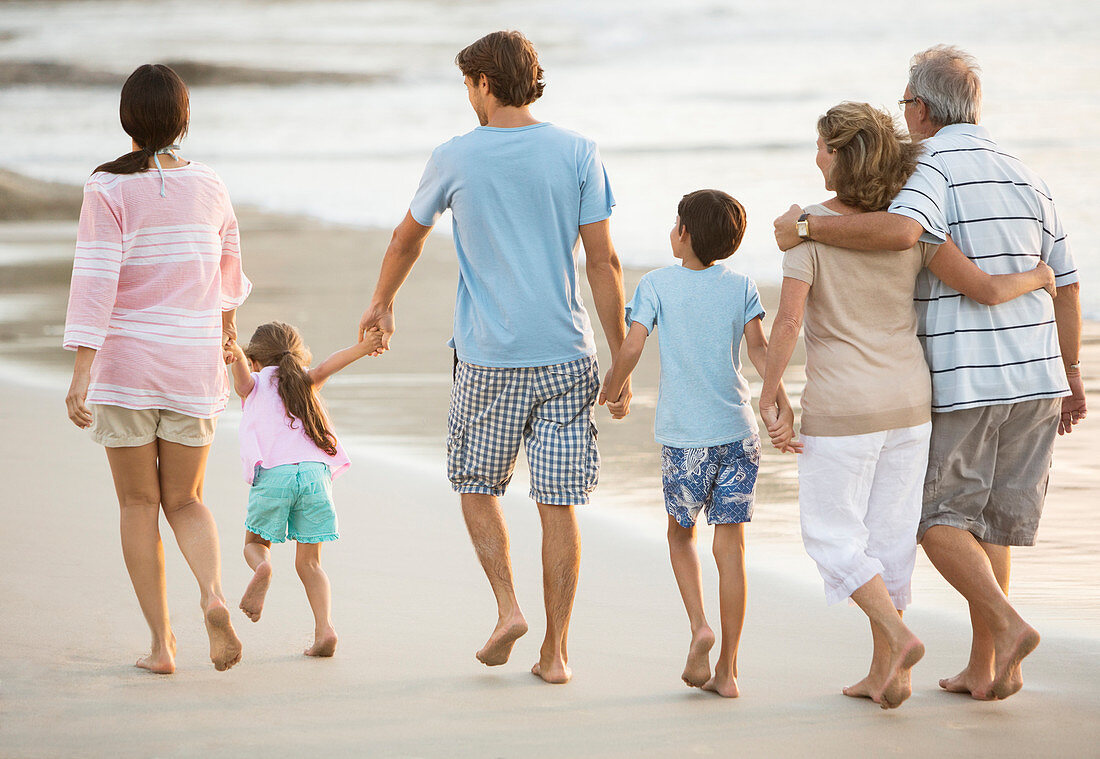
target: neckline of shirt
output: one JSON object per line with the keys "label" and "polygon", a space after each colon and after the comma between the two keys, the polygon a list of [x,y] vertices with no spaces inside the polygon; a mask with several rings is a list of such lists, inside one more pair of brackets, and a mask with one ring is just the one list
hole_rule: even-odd
{"label": "neckline of shirt", "polygon": [[525,125],[517,127],[504,127],[478,126],[474,131],[482,131],[507,133],[522,132],[543,127],[550,126],[551,122],[538,122],[537,124]]}

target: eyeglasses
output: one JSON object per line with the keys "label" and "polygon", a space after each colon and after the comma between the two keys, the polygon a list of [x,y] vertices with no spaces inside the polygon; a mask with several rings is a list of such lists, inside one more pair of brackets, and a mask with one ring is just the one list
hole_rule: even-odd
{"label": "eyeglasses", "polygon": [[919,98],[915,98],[901,99],[897,101],[899,108],[904,109],[907,104],[918,102]]}

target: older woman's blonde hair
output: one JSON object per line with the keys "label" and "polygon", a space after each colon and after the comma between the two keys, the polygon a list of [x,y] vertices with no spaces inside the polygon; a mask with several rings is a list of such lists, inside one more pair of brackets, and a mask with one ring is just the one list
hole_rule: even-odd
{"label": "older woman's blonde hair", "polygon": [[898,129],[892,116],[865,103],[843,102],[827,111],[818,121],[817,130],[827,149],[834,157],[828,179],[841,202],[864,211],[884,211],[914,171],[920,150],[919,146],[911,142],[906,133]]}

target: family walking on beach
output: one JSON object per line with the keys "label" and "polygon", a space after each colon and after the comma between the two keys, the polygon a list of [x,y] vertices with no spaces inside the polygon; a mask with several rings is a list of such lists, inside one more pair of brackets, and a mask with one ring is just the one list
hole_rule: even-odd
{"label": "family walking on beach", "polygon": [[[462,49],[456,59],[480,126],[437,147],[385,254],[373,296],[359,323],[359,341],[315,365],[298,330],[279,321],[260,325],[246,344],[238,343],[236,313],[252,287],[242,271],[237,223],[226,189],[213,171],[176,153],[190,116],[187,87],[166,65],[142,65],[123,86],[120,115],[134,151],[97,168],[85,186],[64,342],[77,356],[67,403],[70,419],[106,448],[119,502],[123,555],[153,642],[137,666],[167,675],[176,667],[158,522],[161,508],[197,581],[214,665],[220,671],[239,663],[242,651],[221,586],[217,526],[202,499],[204,472],[216,418],[228,405],[227,363],[243,407],[239,436],[244,478],[250,483],[243,554],[254,574],[238,606],[255,623],[272,578],[270,547],[289,538],[297,543],[296,566],[315,618],[315,639],[305,654],[330,657],[338,646],[320,544],[339,538],[331,481],[350,465],[318,393],[327,379],[360,358],[382,356],[396,331],[395,301],[438,218],[450,209],[459,274],[452,338],[454,364],[448,425],[447,472],[498,609],[495,627],[475,657],[487,666],[503,665],[528,625],[516,598],[507,525],[500,505],[522,445],[541,522],[545,636],[533,673],[551,684],[570,681],[567,639],[579,574],[580,538],[575,507],[588,503],[600,470],[593,410],[602,403],[616,420],[630,413],[631,375],[650,335],[657,330],[661,375],[656,417],[670,558],[692,631],[683,681],[727,697],[738,697],[737,654],[746,609],[745,526],[752,516],[762,448],[749,385],[741,371],[740,344],[763,379],[757,408],[774,447],[798,455],[799,505],[804,545],[820,570],[828,603],[851,599],[868,617],[874,642],[868,675],[843,691],[892,709],[907,700],[924,646],[904,622],[918,541],[940,573],[969,602],[973,637],[968,665],[940,686],[979,699],[1005,699],[1022,688],[1021,662],[1040,640],[1007,600],[1011,546],[1034,545],[1057,434],[1069,432],[1087,414],[1079,361],[1081,321],[1076,270],[1048,187],[979,126],[981,92],[977,64],[958,48],[939,45],[914,56],[900,106],[909,132],[900,131],[891,115],[864,103],[840,102],[818,120],[816,162],[831,198],[775,219],[775,239],[784,253],[782,293],[768,342],[756,284],[727,264],[746,232],[746,211],[731,194],[708,188],[683,195],[669,237],[674,264],[645,274],[627,304],[609,222],[615,199],[595,142],[535,117],[529,108],[544,92],[543,72],[532,44],[519,32],[495,32]],[[713,671],[709,659],[717,637],[706,619],[696,534],[701,513],[714,528],[721,639]],[[593,330],[581,297],[577,241],[584,247],[584,270],[613,363],[601,382]],[[807,358],[799,431],[781,379],[804,330]]]}

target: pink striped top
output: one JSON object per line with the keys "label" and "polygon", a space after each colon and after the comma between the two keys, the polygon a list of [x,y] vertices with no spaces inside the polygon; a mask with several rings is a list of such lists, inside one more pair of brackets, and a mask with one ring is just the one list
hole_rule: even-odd
{"label": "pink striped top", "polygon": [[133,409],[160,408],[208,419],[225,410],[229,388],[221,350],[221,311],[237,308],[246,298],[252,285],[242,272],[237,221],[226,188],[210,167],[194,162],[182,167],[165,169],[166,197],[161,197],[161,178],[156,170],[127,175],[94,173],[85,184],[64,338],[64,348],[90,347],[98,351],[92,366],[87,403],[115,405]]}

